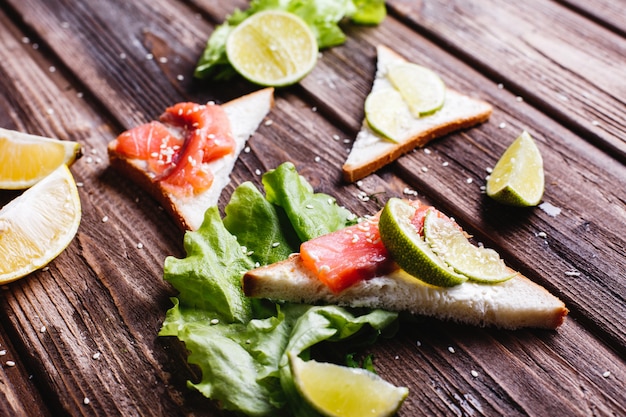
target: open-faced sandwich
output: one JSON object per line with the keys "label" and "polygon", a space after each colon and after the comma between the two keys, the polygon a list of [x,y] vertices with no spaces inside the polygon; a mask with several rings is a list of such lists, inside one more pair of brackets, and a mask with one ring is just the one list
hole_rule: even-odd
{"label": "open-faced sandwich", "polygon": [[343,166],[343,174],[346,181],[353,182],[370,174],[395,160],[402,155],[435,139],[457,130],[467,128],[486,121],[492,113],[491,105],[481,100],[467,96],[447,87],[440,77],[430,69],[410,62],[386,46],[377,46],[377,69],[371,91],[365,102],[365,118],[348,157]]}
{"label": "open-faced sandwich", "polygon": [[222,105],[211,102],[203,105],[192,103],[178,103],[166,109],[159,120],[141,125],[122,133],[107,146],[111,165],[127,175],[143,187],[161,203],[183,229],[196,230],[202,222],[206,209],[217,204],[221,192],[230,180],[230,174],[239,155],[248,140],[273,106],[273,89],[267,88],[238,98]]}
{"label": "open-faced sandwich", "polygon": [[564,304],[545,289],[507,266],[495,251],[474,244],[454,221],[434,208],[415,201],[409,202],[392,197],[380,214],[357,224],[305,242],[301,245],[299,254],[294,254],[286,260],[248,271],[243,277],[243,286],[246,296],[310,304],[324,303],[355,307],[379,308],[391,311],[403,311],[473,325],[515,329],[527,327],[555,329],[562,324],[568,312]]}

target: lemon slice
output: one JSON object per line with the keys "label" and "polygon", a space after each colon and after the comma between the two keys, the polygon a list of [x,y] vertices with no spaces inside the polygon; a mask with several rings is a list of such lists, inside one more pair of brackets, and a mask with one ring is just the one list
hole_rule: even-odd
{"label": "lemon slice", "polygon": [[424,222],[424,237],[434,253],[439,256],[456,271],[475,281],[486,283],[498,283],[509,279],[518,274],[507,267],[495,250],[473,245],[453,221],[446,217],[438,216],[436,212],[431,210],[426,214]]}
{"label": "lemon slice", "polygon": [[3,207],[0,211],[0,284],[7,283],[18,279],[46,265],[61,253],[69,244],[76,234],[81,218],[81,207],[77,188],[69,168],[64,164]]}
{"label": "lemon slice", "polygon": [[365,101],[364,108],[366,121],[372,130],[390,140],[397,142],[404,138],[414,119],[410,112],[407,104],[398,91],[392,88],[384,88],[370,93]]}
{"label": "lemon slice", "polygon": [[371,372],[363,369],[346,367],[333,364],[313,361],[305,361],[294,355],[289,355],[290,366],[296,387],[304,399],[323,415],[337,417],[381,417],[394,415],[400,407],[408,394],[408,389],[404,387],[397,387]]}
{"label": "lemon slice", "polygon": [[228,37],[226,43],[226,51],[229,61],[236,71],[251,82],[265,86],[281,87],[296,83],[309,73],[317,63],[318,47],[315,36],[305,21],[295,14],[276,10],[269,10],[254,14],[235,27]]}
{"label": "lemon slice", "polygon": [[394,65],[388,68],[387,77],[395,88],[399,91],[414,117],[421,117],[432,114],[443,107],[445,100],[446,87],[439,75],[430,69],[416,64],[407,62]]}
{"label": "lemon slice", "polygon": [[81,148],[79,143],[71,141],[64,141],[32,135],[0,128],[0,189],[24,189],[31,186],[49,174],[61,165],[65,164],[70,165],[81,155]]}
{"label": "lemon slice", "polygon": [[505,151],[497,163],[487,181],[486,190],[487,195],[497,201],[508,205],[525,207],[538,205],[544,193],[544,179],[543,162],[540,152],[530,134],[524,131]]}
{"label": "lemon slice", "polygon": [[456,272],[435,253],[431,249],[424,239],[418,232],[415,226],[411,223],[411,219],[415,213],[415,208],[399,198],[390,198],[382,211],[379,222],[380,235],[383,243],[396,263],[409,274],[429,284],[442,287],[451,287],[467,281],[467,277]]}

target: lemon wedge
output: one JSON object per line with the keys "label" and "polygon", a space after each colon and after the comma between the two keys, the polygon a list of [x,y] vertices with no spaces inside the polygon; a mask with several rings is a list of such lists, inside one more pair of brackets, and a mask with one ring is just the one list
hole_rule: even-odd
{"label": "lemon wedge", "polygon": [[39,181],[63,164],[70,165],[81,155],[81,147],[79,143],[71,141],[63,141],[0,128],[0,189],[26,189]]}
{"label": "lemon wedge", "polygon": [[14,281],[46,265],[60,254],[70,243],[77,232],[81,217],[81,206],[76,184],[68,166],[63,164],[57,169],[3,207],[0,211],[0,284]]}
{"label": "lemon wedge", "polygon": [[338,417],[384,417],[394,415],[403,403],[408,394],[408,389],[404,387],[397,387],[371,372],[360,368],[351,368],[330,363],[318,362],[313,360],[305,361],[294,355],[289,355],[290,366],[297,390],[308,403],[325,416]]}
{"label": "lemon wedge", "polygon": [[254,14],[238,25],[228,36],[226,43],[226,52],[230,63],[239,74],[253,83],[265,86],[279,87],[293,84],[299,81],[313,69],[317,61],[318,45],[314,34],[305,21],[295,14],[277,10],[269,10]]}

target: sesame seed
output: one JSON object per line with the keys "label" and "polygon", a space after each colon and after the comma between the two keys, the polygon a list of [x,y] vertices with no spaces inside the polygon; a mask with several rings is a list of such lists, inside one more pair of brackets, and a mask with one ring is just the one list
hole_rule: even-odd
{"label": "sesame seed", "polygon": [[280,242],[275,242],[270,245],[274,248],[278,247],[280,244]]}
{"label": "sesame seed", "polygon": [[547,234],[544,232],[539,232],[535,235],[538,237],[545,238],[547,238]]}
{"label": "sesame seed", "polygon": [[136,247],[139,249],[143,249],[144,245],[140,242],[138,243],[137,243]]}
{"label": "sesame seed", "polygon": [[99,360],[101,355],[101,353],[99,352],[97,352],[92,355],[92,359],[97,360]]}
{"label": "sesame seed", "polygon": [[215,325],[219,323],[219,319],[215,318],[213,319],[211,319],[210,323],[211,325]]}
{"label": "sesame seed", "polygon": [[572,277],[575,276],[579,276],[582,274],[578,271],[574,271],[576,270],[572,271],[565,271],[565,275],[568,276]]}
{"label": "sesame seed", "polygon": [[317,106],[316,108],[315,106],[311,108],[312,113],[313,112],[317,112]]}
{"label": "sesame seed", "polygon": [[342,141],[344,142],[342,143],[347,144],[351,142],[351,140],[347,138]]}
{"label": "sesame seed", "polygon": [[147,53],[149,54],[146,54],[146,59],[148,60],[152,60],[154,57],[155,56],[151,53]]}
{"label": "sesame seed", "polygon": [[30,39],[27,37],[22,37],[22,43],[26,44],[30,43]]}
{"label": "sesame seed", "polygon": [[447,167],[449,164],[449,162],[445,161],[442,163],[442,166]]}
{"label": "sesame seed", "polygon": [[501,129],[507,128],[505,127],[507,126],[505,122],[501,122],[498,127]]}
{"label": "sesame seed", "polygon": [[321,158],[318,156],[317,155],[314,159],[315,162],[320,162]]}
{"label": "sesame seed", "polygon": [[429,169],[425,166],[424,165],[421,169],[423,172],[427,172],[428,170]]}
{"label": "sesame seed", "polygon": [[416,345],[417,347],[421,347],[422,343],[421,345],[421,341],[417,340],[419,341],[416,341]]}
{"label": "sesame seed", "polygon": [[249,153],[251,152],[251,148],[248,146],[247,145],[244,149],[244,153]]}
{"label": "sesame seed", "polygon": [[90,403],[90,399],[87,397],[86,396],[83,400],[83,404],[88,405]]}
{"label": "sesame seed", "polygon": [[255,172],[256,175],[261,175],[261,171],[260,169],[256,169]]}
{"label": "sesame seed", "polygon": [[54,114],[54,109],[50,108],[49,108],[46,110],[47,114],[51,115]]}
{"label": "sesame seed", "polygon": [[424,148],[424,153],[429,155],[433,152],[429,149],[427,148]]}
{"label": "sesame seed", "polygon": [[304,207],[308,209],[313,209],[314,207],[313,205],[309,204],[308,204]]}
{"label": "sesame seed", "polygon": [[108,222],[109,218],[109,217],[105,215],[106,216],[103,216],[101,220],[102,222],[103,223],[104,223]]}
{"label": "sesame seed", "polygon": [[184,75],[180,74],[178,74],[176,78],[177,78],[178,81],[183,81],[184,79]]}
{"label": "sesame seed", "polygon": [[168,62],[168,61],[167,57],[160,57],[159,60],[159,62],[164,64]]}
{"label": "sesame seed", "polygon": [[340,140],[340,136],[336,134],[335,134],[333,135],[332,136],[333,140],[338,141]]}
{"label": "sesame seed", "polygon": [[602,375],[604,378],[608,378],[611,374],[611,372],[609,371],[605,371]]}
{"label": "sesame seed", "polygon": [[598,126],[600,123],[598,121],[594,120],[590,123],[594,126]]}
{"label": "sesame seed", "polygon": [[70,27],[69,23],[65,21],[66,22],[62,22],[61,25],[62,28],[66,29]]}
{"label": "sesame seed", "polygon": [[522,102],[523,100],[524,99],[520,96],[517,96],[516,99],[517,102]]}
{"label": "sesame seed", "polygon": [[40,329],[41,334],[42,333],[45,333],[46,331],[46,326],[42,326]]}
{"label": "sesame seed", "polygon": [[15,366],[17,364],[13,361],[7,361],[6,364],[6,366],[11,367]]}
{"label": "sesame seed", "polygon": [[455,353],[455,349],[451,346],[449,346],[448,349],[449,352],[454,354]]}
{"label": "sesame seed", "polygon": [[264,124],[266,126],[271,126],[273,124],[273,120],[266,120]]}
{"label": "sesame seed", "polygon": [[504,87],[502,83],[499,83],[497,86],[498,89],[503,89]]}
{"label": "sesame seed", "polygon": [[471,178],[467,178],[466,181],[467,184],[471,184],[473,181],[473,179]]}
{"label": "sesame seed", "polygon": [[52,73],[56,72],[56,67],[54,66],[50,66],[49,68],[49,72]]}
{"label": "sesame seed", "polygon": [[478,377],[478,372],[474,370],[471,370],[471,374],[474,378]]}

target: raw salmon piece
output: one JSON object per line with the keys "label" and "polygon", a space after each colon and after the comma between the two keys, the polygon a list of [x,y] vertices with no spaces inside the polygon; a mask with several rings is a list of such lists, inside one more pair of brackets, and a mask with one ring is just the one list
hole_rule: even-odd
{"label": "raw salmon piece", "polygon": [[333,292],[338,293],[361,280],[371,278],[379,274],[388,272],[396,266],[391,260],[387,251],[381,240],[378,225],[377,219],[367,220],[360,223],[314,239],[303,243],[300,248],[300,255],[305,266],[317,275],[320,280],[330,288]]}

